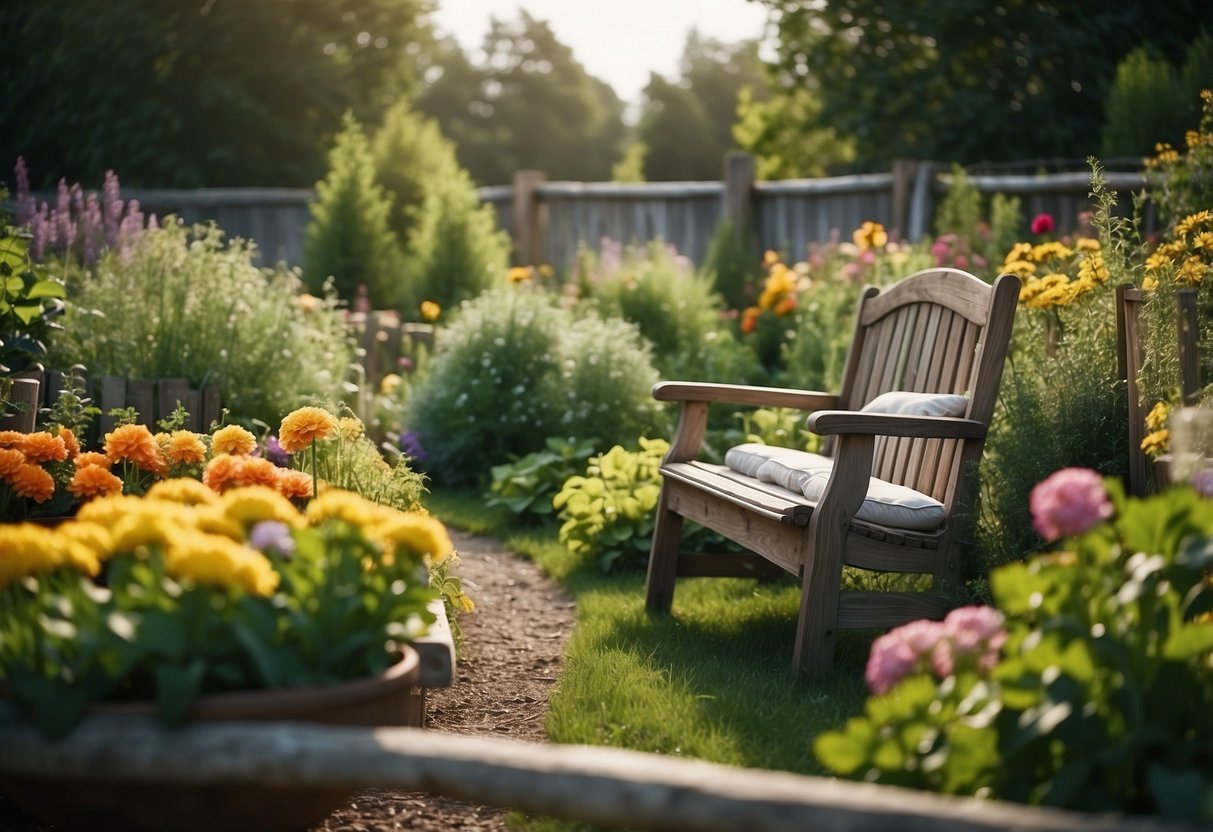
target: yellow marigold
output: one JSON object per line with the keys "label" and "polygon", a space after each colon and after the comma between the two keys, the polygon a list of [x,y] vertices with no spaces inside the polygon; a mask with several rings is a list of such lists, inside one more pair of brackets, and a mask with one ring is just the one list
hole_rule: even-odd
{"label": "yellow marigold", "polygon": [[72,430],[64,426],[60,426],[58,430],[58,435],[64,442],[67,453],[67,459],[72,460],[76,459],[81,452],[81,448],[78,439]]}
{"label": "yellow marigold", "polygon": [[305,499],[312,496],[312,477],[307,473],[293,469],[279,468],[277,471],[278,479],[275,486],[279,493],[289,499]]}
{"label": "yellow marigold", "polygon": [[1150,433],[1141,441],[1141,450],[1151,457],[1157,456],[1166,452],[1169,442],[1169,430],[1165,429],[1161,429]]}
{"label": "yellow marigold", "polygon": [[4,430],[0,432],[0,449],[10,448],[15,449],[23,448],[27,434],[13,430]]}
{"label": "yellow marigold", "polygon": [[52,461],[64,461],[68,454],[66,444],[61,437],[44,431],[26,434],[26,439],[21,448],[29,462],[38,463]]}
{"label": "yellow marigold", "polygon": [[268,459],[257,457],[241,457],[241,464],[239,475],[232,485],[245,486],[251,486],[258,485],[272,488],[276,487],[278,479],[278,468]]}
{"label": "yellow marigold", "polygon": [[13,472],[4,478],[16,495],[30,499],[39,504],[47,501],[54,495],[55,483],[49,472],[34,463],[27,463],[20,466]]}
{"label": "yellow marigold", "polygon": [[68,491],[79,499],[84,500],[121,493],[123,488],[123,481],[106,468],[98,465],[86,465],[76,469],[67,487]]}
{"label": "yellow marigold", "polygon": [[1073,251],[1058,240],[1038,244],[1032,247],[1030,259],[1038,263],[1043,263],[1051,259],[1066,260],[1073,256]]}
{"label": "yellow marigold", "polygon": [[1205,274],[1209,268],[1198,255],[1194,255],[1187,258],[1177,271],[1175,277],[1176,281],[1190,286],[1194,286],[1201,283]]}
{"label": "yellow marigold", "polygon": [[140,502],[136,497],[118,494],[114,494],[95,499],[81,506],[77,513],[76,519],[80,521],[94,522],[112,530],[119,519],[129,511],[135,510]]}
{"label": "yellow marigold", "polygon": [[1146,416],[1144,421],[1147,429],[1152,432],[1162,429],[1166,423],[1170,410],[1166,402],[1160,401],[1153,406],[1151,410]]}
{"label": "yellow marigold", "polygon": [[30,576],[53,570],[65,566],[93,577],[101,570],[98,558],[85,546],[79,542],[59,535],[55,530],[31,523],[4,526],[4,535],[0,543],[0,586],[6,586]]}
{"label": "yellow marigold", "polygon": [[1100,252],[1095,251],[1088,254],[1079,264],[1078,275],[1079,279],[1087,279],[1096,283],[1104,283],[1110,278],[1110,272]]}
{"label": "yellow marigold", "polygon": [[201,504],[190,507],[190,513],[192,526],[199,531],[211,534],[223,536],[238,542],[245,542],[245,527],[241,523],[225,514],[221,505],[216,504]]}
{"label": "yellow marigold", "polygon": [[521,283],[530,279],[532,275],[530,266],[517,266],[509,269],[507,273],[508,280],[513,283]]}
{"label": "yellow marigold", "polygon": [[1191,241],[1191,249],[1213,253],[1213,231],[1202,231],[1195,235]]}
{"label": "yellow marigold", "polygon": [[857,229],[853,233],[853,240],[855,244],[861,251],[873,248],[883,248],[888,242],[888,235],[884,227],[878,222],[866,221]]}
{"label": "yellow marigold", "polygon": [[91,466],[101,467],[107,469],[111,467],[111,462],[105,454],[93,451],[80,453],[73,461],[76,468],[81,468]]}
{"label": "yellow marigold", "polygon": [[337,436],[342,440],[349,442],[354,441],[363,436],[364,432],[364,426],[361,420],[356,417],[351,416],[338,419],[336,430]]}
{"label": "yellow marigold", "polygon": [[114,540],[111,531],[107,528],[97,523],[72,520],[59,525],[56,530],[60,537],[81,544],[92,555],[94,560],[107,560],[114,551]]}
{"label": "yellow marigold", "polygon": [[372,533],[376,539],[389,544],[394,551],[401,547],[405,547],[415,553],[425,557],[429,563],[438,563],[446,559],[452,552],[453,545],[445,526],[433,516],[410,512],[393,511],[390,516],[376,525]]}
{"label": "yellow marigold", "polygon": [[1156,278],[1147,275],[1142,282],[1142,289],[1147,292],[1155,290],[1158,286],[1158,282]]}
{"label": "yellow marigold", "polygon": [[224,514],[247,527],[266,520],[275,520],[294,527],[301,527],[307,524],[304,517],[289,500],[273,488],[257,485],[232,489],[224,494],[221,504]]}
{"label": "yellow marigold", "polygon": [[16,470],[27,463],[25,456],[21,451],[15,448],[0,448],[0,479],[6,479],[17,471]]}
{"label": "yellow marigold", "polygon": [[227,454],[219,454],[211,459],[204,468],[202,475],[202,482],[217,493],[223,493],[226,489],[238,486],[241,481],[241,471],[244,461],[252,457],[238,457]]}
{"label": "yellow marigold", "polygon": [[201,481],[188,477],[176,477],[157,482],[150,487],[146,493],[146,498],[164,500],[192,506],[201,505],[213,505],[218,504],[220,499],[217,493]]}
{"label": "yellow marigold", "polygon": [[762,261],[763,268],[769,269],[776,264],[783,262],[781,256],[777,251],[767,249],[764,253]]}
{"label": "yellow marigold", "polygon": [[376,505],[355,493],[339,489],[329,489],[324,491],[309,503],[306,510],[308,524],[315,526],[329,519],[338,519],[360,528],[368,526],[377,518]]}
{"label": "yellow marigold", "polygon": [[164,548],[166,569],[173,577],[197,583],[227,588],[240,588],[257,595],[268,596],[277,588],[279,578],[268,558],[253,549],[224,537],[195,532],[191,534],[181,534]]}
{"label": "yellow marigold", "polygon": [[1202,210],[1189,215],[1176,223],[1174,229],[1176,237],[1183,237],[1200,227],[1206,225],[1213,225],[1213,211],[1209,210]]}
{"label": "yellow marigold", "polygon": [[1101,244],[1098,238],[1079,236],[1074,240],[1074,247],[1077,251],[1084,252],[1097,252],[1101,251]]}
{"label": "yellow marigold", "polygon": [[256,437],[246,429],[238,425],[227,425],[215,431],[212,437],[212,453],[225,453],[240,456],[251,454],[257,447]]}
{"label": "yellow marigold", "polygon": [[421,303],[419,307],[419,312],[423,321],[431,322],[437,319],[441,313],[441,307],[437,302],[430,300],[426,300]]}
{"label": "yellow marigold", "polygon": [[1041,288],[1028,302],[1029,307],[1039,309],[1050,309],[1065,306],[1073,300],[1073,288],[1068,278],[1064,274],[1054,273],[1046,276],[1040,280]]}
{"label": "yellow marigold", "polygon": [[1156,250],[1147,257],[1145,261],[1145,273],[1148,275],[1153,275],[1159,271],[1173,265],[1173,259],[1169,253],[1161,250]]}
{"label": "yellow marigold", "polygon": [[133,552],[141,547],[158,546],[163,547],[190,528],[190,515],[187,507],[164,501],[155,500],[149,501],[136,499],[112,527],[115,552]]}
{"label": "yellow marigold", "polygon": [[1002,270],[1003,272],[1023,277],[1033,275],[1036,271],[1036,265],[1030,261],[1023,259],[1017,259],[1005,263]]}
{"label": "yellow marigold", "polygon": [[279,433],[279,442],[286,453],[294,453],[305,449],[311,442],[326,439],[336,426],[336,420],[326,409],[309,406],[300,408],[287,415],[282,421]]}
{"label": "yellow marigold", "polygon": [[1004,270],[1010,264],[1019,261],[1026,261],[1030,258],[1033,248],[1032,243],[1022,242],[1017,242],[1013,246],[1004,259]]}
{"label": "yellow marigold", "polygon": [[191,465],[201,463],[205,461],[207,453],[206,445],[198,434],[187,430],[177,430],[168,435],[163,450],[169,461],[174,464],[181,465]]}

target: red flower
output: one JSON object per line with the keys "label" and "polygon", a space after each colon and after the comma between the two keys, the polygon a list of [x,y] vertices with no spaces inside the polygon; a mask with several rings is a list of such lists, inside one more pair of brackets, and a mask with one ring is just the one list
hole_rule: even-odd
{"label": "red flower", "polygon": [[1037,235],[1041,235],[1049,233],[1053,231],[1055,227],[1055,223],[1053,217],[1047,213],[1040,213],[1032,220],[1030,228],[1032,234]]}

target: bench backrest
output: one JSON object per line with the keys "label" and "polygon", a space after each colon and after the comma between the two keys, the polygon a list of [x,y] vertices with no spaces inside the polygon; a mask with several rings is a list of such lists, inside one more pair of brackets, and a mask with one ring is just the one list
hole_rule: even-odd
{"label": "bench backrest", "polygon": [[[957,269],[939,268],[918,273],[883,291],[868,287],[862,295],[853,338],[840,390],[840,408],[857,410],[882,393],[893,391],[962,394],[969,398],[966,417],[989,425],[994,409],[1018,299],[1019,281],[1012,275],[1002,275],[992,285]],[[951,510],[958,482],[965,477],[961,466],[980,457],[983,440],[900,439],[878,440],[871,475],[932,495]]]}

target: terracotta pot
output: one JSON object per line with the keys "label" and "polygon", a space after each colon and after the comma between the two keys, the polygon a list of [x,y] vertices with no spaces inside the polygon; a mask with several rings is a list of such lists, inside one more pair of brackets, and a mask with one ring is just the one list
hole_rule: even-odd
{"label": "terracotta pot", "polygon": [[[97,832],[287,832],[307,830],[350,801],[355,792],[347,788],[282,787],[243,783],[177,783],[108,781],[103,770],[87,778],[77,778],[0,775],[0,790],[25,809],[62,829]],[[213,694],[200,697],[189,718],[216,721],[297,721],[366,726],[408,724],[420,672],[419,656],[413,649],[405,646],[402,659],[378,677],[321,687]],[[154,705],[149,702],[93,705],[88,713],[154,718]]]}

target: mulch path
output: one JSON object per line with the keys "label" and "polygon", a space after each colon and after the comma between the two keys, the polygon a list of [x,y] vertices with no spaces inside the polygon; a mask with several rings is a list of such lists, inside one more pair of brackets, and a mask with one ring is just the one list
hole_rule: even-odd
{"label": "mulch path", "polygon": [[[459,618],[465,641],[451,688],[429,690],[427,730],[456,734],[500,736],[523,741],[546,742],[545,719],[550,691],[561,670],[564,647],[574,619],[574,604],[558,585],[546,578],[534,564],[507,552],[499,541],[452,531],[452,537],[462,560],[457,572],[476,605],[476,611]],[[390,830],[500,832],[507,829],[506,810],[415,792],[372,790],[360,794],[311,832],[386,832]],[[23,814],[0,794],[0,830],[7,832],[53,832],[54,828]]]}

